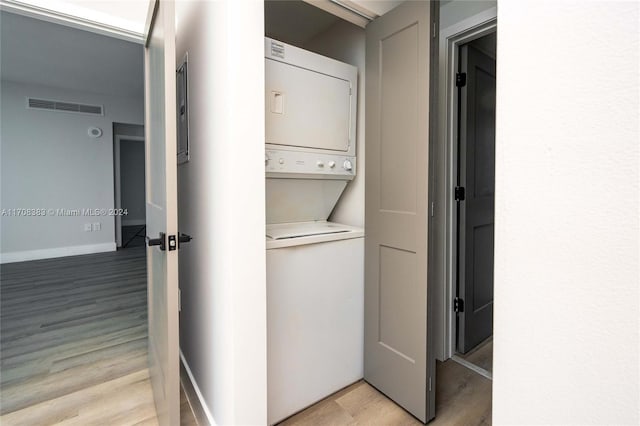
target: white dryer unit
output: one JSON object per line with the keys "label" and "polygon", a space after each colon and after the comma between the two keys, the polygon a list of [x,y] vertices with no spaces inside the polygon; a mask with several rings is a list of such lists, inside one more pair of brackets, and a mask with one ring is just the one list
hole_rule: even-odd
{"label": "white dryer unit", "polygon": [[350,65],[265,37],[265,91],[266,105],[265,142],[268,148],[294,150],[299,150],[321,154],[334,154],[349,157],[355,157],[357,94],[357,68]]}
{"label": "white dryer unit", "polygon": [[327,221],[347,184],[356,175],[356,130],[357,68],[271,39],[265,38],[266,103],[265,110],[266,126],[265,137],[267,273],[268,423],[274,424],[363,377],[364,231],[359,228]]}
{"label": "white dryer unit", "polygon": [[265,37],[265,140],[266,198],[267,224],[326,220],[347,184],[356,174],[357,68],[353,66]]}

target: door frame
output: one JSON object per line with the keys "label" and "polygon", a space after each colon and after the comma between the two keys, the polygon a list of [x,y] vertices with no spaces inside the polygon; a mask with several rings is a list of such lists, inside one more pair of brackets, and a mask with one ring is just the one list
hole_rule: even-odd
{"label": "door frame", "polygon": [[[430,250],[429,263],[443,262],[444,267],[441,275],[434,274],[434,287],[439,287],[439,301],[434,301],[440,307],[434,311],[440,316],[441,330],[432,330],[435,338],[440,338],[443,345],[441,356],[445,360],[451,358],[456,352],[456,321],[453,304],[457,274],[456,256],[457,244],[457,213],[453,190],[456,180],[458,166],[457,161],[458,150],[457,143],[458,98],[455,77],[459,63],[459,49],[462,45],[497,31],[497,8],[491,8],[444,29],[440,33],[439,61],[441,77],[437,88],[444,96],[444,109],[441,98],[439,109],[442,113],[438,125],[439,139],[435,142],[441,144],[440,158],[444,158],[444,163],[442,168],[433,167],[430,179],[444,187],[440,202],[444,204],[444,220],[439,221],[443,238],[434,242],[434,250]],[[444,259],[439,259],[437,253],[444,253]],[[432,202],[437,202],[435,193]]]}
{"label": "door frame", "polygon": [[[122,141],[142,142],[143,144],[145,141],[145,136],[134,136],[120,135],[116,134],[114,140],[114,206],[117,212],[122,208],[121,179],[121,160],[120,156],[121,152],[120,148]],[[114,217],[115,231],[116,247],[120,248],[122,245],[122,216],[117,213]]]}

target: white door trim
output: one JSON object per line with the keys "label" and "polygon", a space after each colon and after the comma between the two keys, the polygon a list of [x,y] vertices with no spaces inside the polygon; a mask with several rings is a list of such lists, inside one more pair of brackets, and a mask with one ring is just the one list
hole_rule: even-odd
{"label": "white door trim", "polygon": [[[114,206],[117,212],[122,208],[121,199],[121,176],[120,153],[120,147],[121,141],[137,141],[144,142],[146,137],[139,136],[115,135],[114,142]],[[116,214],[114,217],[116,247],[122,247],[122,216]]]}
{"label": "white door trim", "polygon": [[[440,303],[444,330],[436,331],[437,335],[442,335],[444,340],[443,359],[450,359],[455,352],[456,343],[455,338],[455,315],[453,309],[454,288],[457,273],[455,264],[456,242],[456,208],[452,189],[456,183],[457,163],[457,112],[458,106],[455,82],[455,74],[458,67],[458,49],[461,45],[496,31],[497,27],[497,8],[492,8],[444,29],[440,33],[439,59],[440,67],[439,91],[445,95],[444,108],[440,104],[439,109],[444,112],[438,122],[439,139],[443,145],[445,160],[444,167],[440,171],[441,175],[433,177],[438,182],[444,182],[445,221],[439,225],[444,226],[444,237],[443,246],[435,246],[435,251],[445,252],[444,267],[444,276],[436,280],[436,285],[443,286]],[[429,255],[434,257],[434,252]]]}

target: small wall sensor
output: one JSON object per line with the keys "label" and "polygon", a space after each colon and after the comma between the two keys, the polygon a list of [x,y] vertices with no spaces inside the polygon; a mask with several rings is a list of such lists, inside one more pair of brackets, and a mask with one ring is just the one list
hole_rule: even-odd
{"label": "small wall sensor", "polygon": [[90,127],[88,130],[88,135],[93,138],[97,138],[101,137],[103,132],[102,131],[100,128],[96,127]]}

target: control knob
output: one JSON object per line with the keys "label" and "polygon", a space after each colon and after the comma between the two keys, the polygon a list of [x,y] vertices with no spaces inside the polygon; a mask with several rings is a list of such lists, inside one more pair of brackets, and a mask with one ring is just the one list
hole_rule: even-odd
{"label": "control knob", "polygon": [[351,161],[347,159],[348,160],[345,160],[343,164],[343,168],[348,171],[351,171],[353,168],[352,162]]}
{"label": "control knob", "polygon": [[336,164],[335,161],[329,161],[328,164],[329,168],[334,168]]}
{"label": "control knob", "polygon": [[316,163],[317,167],[322,168],[324,167],[324,163],[320,160],[316,160],[318,161]]}

